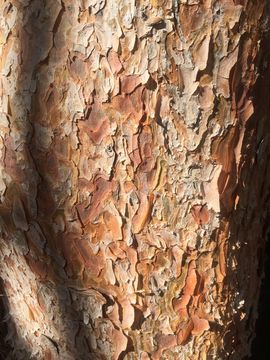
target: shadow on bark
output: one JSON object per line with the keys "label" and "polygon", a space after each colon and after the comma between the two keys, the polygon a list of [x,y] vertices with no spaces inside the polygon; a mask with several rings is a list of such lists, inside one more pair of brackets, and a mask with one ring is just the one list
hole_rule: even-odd
{"label": "shadow on bark", "polygon": [[[18,340],[18,344],[22,344],[21,345],[20,359],[30,359],[30,352],[27,352],[28,346],[25,342],[19,335],[16,331],[16,326],[12,317],[9,313],[9,301],[7,295],[5,291],[5,287],[4,283],[0,277],[0,360],[14,360],[13,353],[13,348],[10,342],[11,337],[16,337]],[[10,330],[8,332],[8,325]]]}
{"label": "shadow on bark", "polygon": [[[66,276],[64,271],[65,261],[59,245],[59,240],[52,230],[53,224],[53,218],[55,214],[64,212],[64,206],[56,203],[52,195],[55,190],[46,178],[55,176],[51,171],[52,162],[56,156],[52,151],[45,153],[38,140],[45,140],[36,138],[36,129],[40,124],[39,118],[41,117],[43,104],[41,103],[40,94],[54,86],[44,74],[50,70],[48,65],[51,52],[54,47],[54,36],[65,10],[63,2],[57,16],[54,12],[54,6],[57,2],[48,2],[40,0],[34,0],[25,5],[18,5],[21,16],[25,24],[20,26],[19,31],[21,54],[21,68],[18,74],[17,89],[15,96],[12,100],[13,106],[21,117],[13,113],[13,125],[21,139],[21,144],[25,167],[24,182],[14,185],[18,191],[28,225],[33,226],[38,230],[41,240],[37,241],[31,237],[29,230],[24,231],[28,248],[24,255],[29,267],[29,271],[35,274],[40,286],[38,290],[46,304],[45,308],[50,311],[50,315],[55,321],[51,321],[50,326],[54,323],[58,328],[60,343],[46,334],[39,334],[51,345],[44,357],[50,359],[58,353],[60,359],[83,359],[90,358],[91,352],[90,340],[91,334],[91,326],[86,326],[83,317],[83,312],[80,307],[83,302],[82,298],[88,295],[73,294],[65,284]],[[44,132],[51,131],[57,142],[57,129],[50,129],[49,120],[44,128]],[[24,245],[17,243],[14,247],[19,253]],[[8,314],[9,302],[5,301],[5,313]],[[59,235],[63,241],[67,235],[63,233]],[[60,353],[62,347],[67,349],[64,355]],[[24,347],[31,350],[31,345],[25,343]],[[0,333],[6,332],[7,328],[3,326]],[[26,360],[32,357],[27,353],[24,358]],[[16,345],[21,341],[17,336]],[[58,67],[58,63],[54,60],[54,66]],[[38,186],[34,181],[38,177]],[[8,209],[10,218],[12,209]],[[39,296],[36,293],[28,296]],[[3,347],[4,351],[10,349]],[[18,210],[13,206],[13,211]],[[42,68],[43,76],[40,76]]]}
{"label": "shadow on bark", "polygon": [[270,293],[270,239],[268,233],[268,237],[265,252],[263,248],[261,250],[259,266],[260,269],[264,268],[264,277],[261,286],[259,299],[258,312],[258,319],[257,317],[255,332],[256,336],[252,342],[251,355],[250,360],[268,360],[269,348],[269,334],[267,330],[269,326],[270,320],[270,309],[269,305]]}
{"label": "shadow on bark", "polygon": [[[263,360],[267,358],[268,350],[264,353],[261,346],[267,350],[269,346],[269,330],[258,327],[258,323],[262,323],[261,318],[265,316],[258,302],[261,291],[263,297],[265,293],[261,287],[261,282],[266,264],[265,259],[267,235],[269,231],[270,180],[270,125],[269,121],[270,113],[270,49],[269,45],[270,37],[269,15],[270,11],[269,4],[266,4],[263,18],[259,27],[262,39],[256,60],[259,76],[251,92],[246,94],[247,98],[251,97],[254,105],[254,113],[245,125],[246,129],[241,151],[242,155],[240,165],[239,181],[232,195],[234,199],[238,199],[237,207],[228,214],[223,210],[225,216],[229,217],[229,237],[226,242],[228,259],[225,294],[229,294],[226,300],[226,313],[232,320],[229,331],[224,335],[224,351],[223,356],[232,360],[247,359]],[[245,87],[239,78],[236,89],[236,103],[240,100]],[[269,277],[264,285],[269,288]],[[256,321],[259,314],[256,326]]]}

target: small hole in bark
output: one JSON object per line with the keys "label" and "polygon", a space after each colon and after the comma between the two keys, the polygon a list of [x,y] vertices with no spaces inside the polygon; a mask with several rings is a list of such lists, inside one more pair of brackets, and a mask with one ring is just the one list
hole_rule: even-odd
{"label": "small hole in bark", "polygon": [[157,87],[157,82],[151,77],[150,77],[146,85],[146,87],[149,91],[150,90],[154,91]]}
{"label": "small hole in bark", "polygon": [[158,293],[161,298],[164,296],[164,291],[160,289],[158,289]]}

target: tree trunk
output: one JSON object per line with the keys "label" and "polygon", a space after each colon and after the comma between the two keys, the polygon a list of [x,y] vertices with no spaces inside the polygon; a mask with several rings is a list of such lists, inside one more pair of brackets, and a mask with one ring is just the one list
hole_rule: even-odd
{"label": "tree trunk", "polygon": [[147,359],[242,359],[248,354],[253,336],[260,284],[269,194],[269,114],[270,86],[268,0],[154,0],[148,1],[136,0],[1,0],[1,57],[0,188],[2,301],[6,310],[7,340],[12,349],[4,359],[110,359],[114,360]]}

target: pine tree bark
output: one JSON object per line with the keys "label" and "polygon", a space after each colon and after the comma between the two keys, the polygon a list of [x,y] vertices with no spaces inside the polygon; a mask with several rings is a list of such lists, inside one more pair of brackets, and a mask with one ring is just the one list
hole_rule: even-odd
{"label": "pine tree bark", "polygon": [[260,283],[269,196],[269,68],[268,2],[263,0],[153,0],[149,1],[121,0],[1,0],[1,48],[0,197],[1,232],[0,249],[2,287],[8,333],[6,338],[12,349],[6,359],[126,359],[167,359],[242,359],[248,355],[254,331]]}

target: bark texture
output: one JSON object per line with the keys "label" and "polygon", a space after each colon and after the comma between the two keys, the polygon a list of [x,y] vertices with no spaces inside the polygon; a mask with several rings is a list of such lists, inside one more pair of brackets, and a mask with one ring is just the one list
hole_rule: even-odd
{"label": "bark texture", "polygon": [[131,360],[242,359],[248,354],[253,332],[261,273],[257,271],[264,240],[269,192],[269,78],[269,55],[266,50],[269,11],[267,0],[106,0],[0,0],[1,27],[0,48],[1,89],[0,154],[1,276],[5,293],[3,298],[7,311],[8,341],[14,349],[9,359],[94,359]]}

